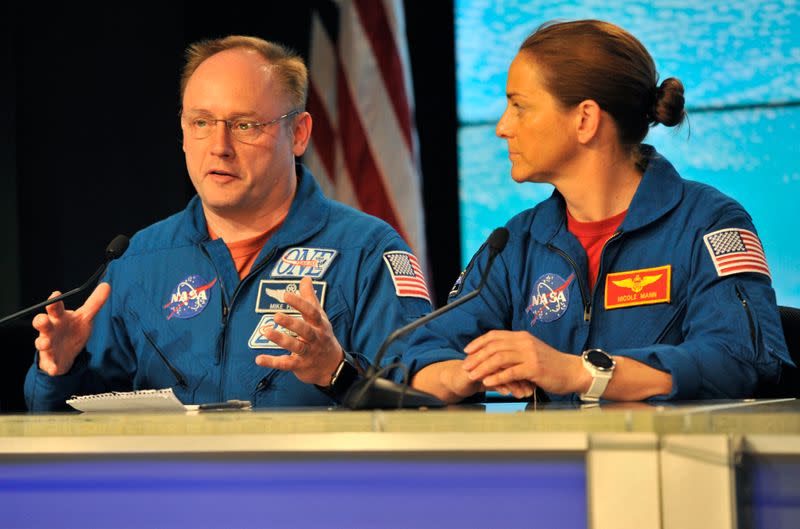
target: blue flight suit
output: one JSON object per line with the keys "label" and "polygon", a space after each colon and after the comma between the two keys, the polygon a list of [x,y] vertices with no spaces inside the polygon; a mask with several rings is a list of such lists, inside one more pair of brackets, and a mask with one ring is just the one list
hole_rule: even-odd
{"label": "blue flight suit", "polygon": [[[411,356],[422,351],[458,352],[474,338],[494,329],[527,331],[561,352],[578,355],[588,348],[601,348],[613,355],[629,357],[672,375],[672,391],[658,399],[744,398],[752,395],[758,383],[777,381],[782,364],[792,365],[783,336],[770,276],[756,272],[735,273],[723,263],[735,253],[733,238],[755,236],[751,219],[740,204],[707,185],[683,180],[669,162],[646,145],[649,163],[623,222],[602,250],[598,281],[591,292],[588,287],[587,254],[577,239],[567,231],[564,199],[557,191],[547,200],[509,220],[510,240],[490,271],[486,286],[480,296],[427,325],[412,336]],[[459,278],[450,296],[451,301],[476,288],[489,252],[482,247]],[[719,273],[713,260],[718,259],[725,275]],[[721,255],[712,259],[712,248]]]}
{"label": "blue flight suit", "polygon": [[[255,406],[327,406],[334,402],[312,384],[301,383],[292,373],[263,368],[253,362],[260,353],[287,354],[258,331],[272,324],[273,313],[291,308],[281,301],[283,291],[296,289],[301,278],[310,275],[341,347],[360,356],[359,362],[365,365],[391,331],[430,311],[429,299],[398,294],[389,258],[401,267],[410,257],[409,248],[393,228],[382,221],[325,198],[310,173],[298,165],[298,189],[286,219],[262,249],[250,273],[241,281],[224,241],[210,239],[199,198],[194,197],[185,210],[136,234],[124,256],[110,264],[105,280],[111,284],[111,296],[96,317],[90,340],[68,374],[51,377],[39,369],[37,356],[25,382],[25,398],[30,410],[64,409],[64,400],[73,395],[172,387],[182,403],[202,403],[239,399],[252,401]],[[411,373],[445,357],[431,352],[404,361]],[[386,365],[400,359],[404,345],[402,339],[388,351]]]}

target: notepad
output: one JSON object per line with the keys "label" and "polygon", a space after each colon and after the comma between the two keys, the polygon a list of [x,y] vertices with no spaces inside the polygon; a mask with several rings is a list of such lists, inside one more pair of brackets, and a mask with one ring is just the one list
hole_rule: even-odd
{"label": "notepad", "polygon": [[143,390],[127,392],[112,392],[92,395],[74,396],[65,402],[81,412],[117,412],[122,411],[126,412],[139,411],[193,411],[198,410],[199,405],[184,405],[175,395],[172,388],[154,390]]}

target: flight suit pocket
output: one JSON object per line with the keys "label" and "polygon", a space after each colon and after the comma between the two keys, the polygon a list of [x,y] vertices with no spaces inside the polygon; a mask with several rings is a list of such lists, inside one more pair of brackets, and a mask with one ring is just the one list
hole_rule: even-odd
{"label": "flight suit pocket", "polygon": [[134,327],[129,334],[137,357],[138,367],[133,385],[138,389],[159,389],[172,387],[179,399],[184,403],[195,402],[195,392],[207,374],[207,370],[188,345],[169,328],[169,322],[161,322],[149,315],[135,303],[128,303],[127,311],[130,321],[134,323]]}
{"label": "flight suit pocket", "polygon": [[353,317],[349,308],[345,300],[344,294],[338,286],[334,286],[329,292],[324,309],[333,329],[335,335],[344,349],[348,350],[350,346],[350,337],[353,324]]}
{"label": "flight suit pocket", "polygon": [[[276,370],[265,369],[254,364],[242,369],[237,382],[245,387],[251,387],[253,392],[251,399],[255,406],[284,406],[292,404],[296,405],[329,405],[332,401],[311,384],[300,383],[293,374]],[[335,335],[343,349],[347,350],[350,345],[350,335],[353,319],[341,289],[337,285],[328,289],[326,293],[323,308]],[[256,350],[251,347],[251,351],[257,354],[270,354],[277,355],[286,354],[285,349],[268,348],[260,350]]]}
{"label": "flight suit pocket", "polygon": [[744,331],[744,342],[752,345],[751,358],[756,359],[758,352],[758,329],[755,318],[753,313],[746,293],[742,285],[734,284],[734,292],[738,301],[741,305],[742,309],[744,325],[737,326]]}
{"label": "flight suit pocket", "polygon": [[683,342],[684,339],[682,327],[685,316],[686,305],[685,301],[679,305],[667,323],[660,332],[654,343],[660,344],[677,345]]}

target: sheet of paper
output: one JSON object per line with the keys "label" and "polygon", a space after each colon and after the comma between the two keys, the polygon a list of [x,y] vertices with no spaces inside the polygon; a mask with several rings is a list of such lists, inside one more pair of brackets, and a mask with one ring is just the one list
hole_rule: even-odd
{"label": "sheet of paper", "polygon": [[66,401],[72,407],[82,412],[155,411],[193,411],[198,409],[198,405],[183,405],[170,388],[157,390],[144,390],[128,392],[117,392],[80,396],[76,396]]}

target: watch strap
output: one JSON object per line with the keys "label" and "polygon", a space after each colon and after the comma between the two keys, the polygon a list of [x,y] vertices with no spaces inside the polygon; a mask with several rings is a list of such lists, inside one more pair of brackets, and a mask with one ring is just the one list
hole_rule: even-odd
{"label": "watch strap", "polygon": [[331,375],[331,380],[328,386],[314,385],[321,391],[339,403],[352,385],[360,377],[360,371],[357,363],[353,356],[345,351],[343,359]]}
{"label": "watch strap", "polygon": [[[601,349],[588,349],[582,355],[582,362],[585,368],[592,375],[592,381],[587,391],[578,396],[582,401],[595,402],[599,401],[606,389],[612,377],[616,363],[611,356],[605,351]],[[605,366],[601,367],[593,363],[590,359],[590,354],[601,354],[610,362],[610,366]]]}
{"label": "watch strap", "polygon": [[598,401],[605,390],[611,378],[612,372],[603,372],[595,369],[592,374],[592,382],[585,393],[580,394],[580,399],[583,401]]}

